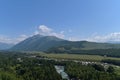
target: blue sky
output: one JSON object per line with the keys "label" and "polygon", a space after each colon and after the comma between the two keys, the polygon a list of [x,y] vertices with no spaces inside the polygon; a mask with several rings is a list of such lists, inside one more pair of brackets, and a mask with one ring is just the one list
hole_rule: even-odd
{"label": "blue sky", "polygon": [[[54,35],[65,39],[76,40],[84,40],[100,42],[115,41],[120,41],[120,0],[0,0],[0,42],[7,42],[9,43],[16,42],[16,43],[28,37],[37,33],[45,35]],[[48,31],[43,31],[46,30]]]}

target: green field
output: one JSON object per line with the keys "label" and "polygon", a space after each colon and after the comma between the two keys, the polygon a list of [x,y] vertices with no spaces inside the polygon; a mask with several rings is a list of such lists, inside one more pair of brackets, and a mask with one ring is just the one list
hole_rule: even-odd
{"label": "green field", "polygon": [[101,56],[97,55],[85,55],[71,54],[52,54],[40,53],[41,56],[45,56],[49,58],[60,59],[64,59],[77,60],[91,61],[100,61],[104,59],[109,59],[116,60],[120,60],[120,58],[108,57]]}

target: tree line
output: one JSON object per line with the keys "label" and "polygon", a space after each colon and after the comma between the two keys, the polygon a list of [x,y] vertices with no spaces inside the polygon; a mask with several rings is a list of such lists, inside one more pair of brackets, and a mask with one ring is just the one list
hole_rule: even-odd
{"label": "tree line", "polygon": [[120,58],[120,49],[111,49],[113,48],[109,49],[90,49],[92,50],[85,49],[87,50],[79,49],[72,49],[68,47],[64,47],[66,46],[62,47],[56,47],[52,48],[45,52],[50,53],[63,53],[76,54],[81,54],[94,55],[99,55],[104,56],[105,55],[111,57],[116,57]]}

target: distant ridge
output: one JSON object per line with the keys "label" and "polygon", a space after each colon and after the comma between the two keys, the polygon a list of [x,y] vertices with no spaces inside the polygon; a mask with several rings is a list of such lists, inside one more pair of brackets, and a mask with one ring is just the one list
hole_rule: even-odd
{"label": "distant ridge", "polygon": [[54,36],[45,36],[39,35],[35,35],[31,37],[30,37],[23,41],[17,44],[10,49],[10,50],[19,51],[46,51],[54,49],[59,49],[63,50],[61,49],[74,50],[85,50],[100,49],[107,49],[116,48],[120,48],[120,44],[116,44],[104,43],[88,42],[89,41],[70,41],[58,38]]}
{"label": "distant ridge", "polygon": [[5,50],[10,48],[13,47],[14,44],[9,44],[0,42],[0,50]]}

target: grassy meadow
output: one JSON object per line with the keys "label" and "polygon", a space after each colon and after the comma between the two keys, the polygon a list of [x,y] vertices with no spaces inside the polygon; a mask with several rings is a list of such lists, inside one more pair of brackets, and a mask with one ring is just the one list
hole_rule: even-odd
{"label": "grassy meadow", "polygon": [[38,55],[44,56],[50,58],[59,59],[63,59],[76,60],[90,61],[100,61],[106,59],[119,60],[120,60],[120,58],[110,57],[106,57],[98,55],[85,55],[71,54],[56,54],[52,53],[52,54],[41,53]]}

